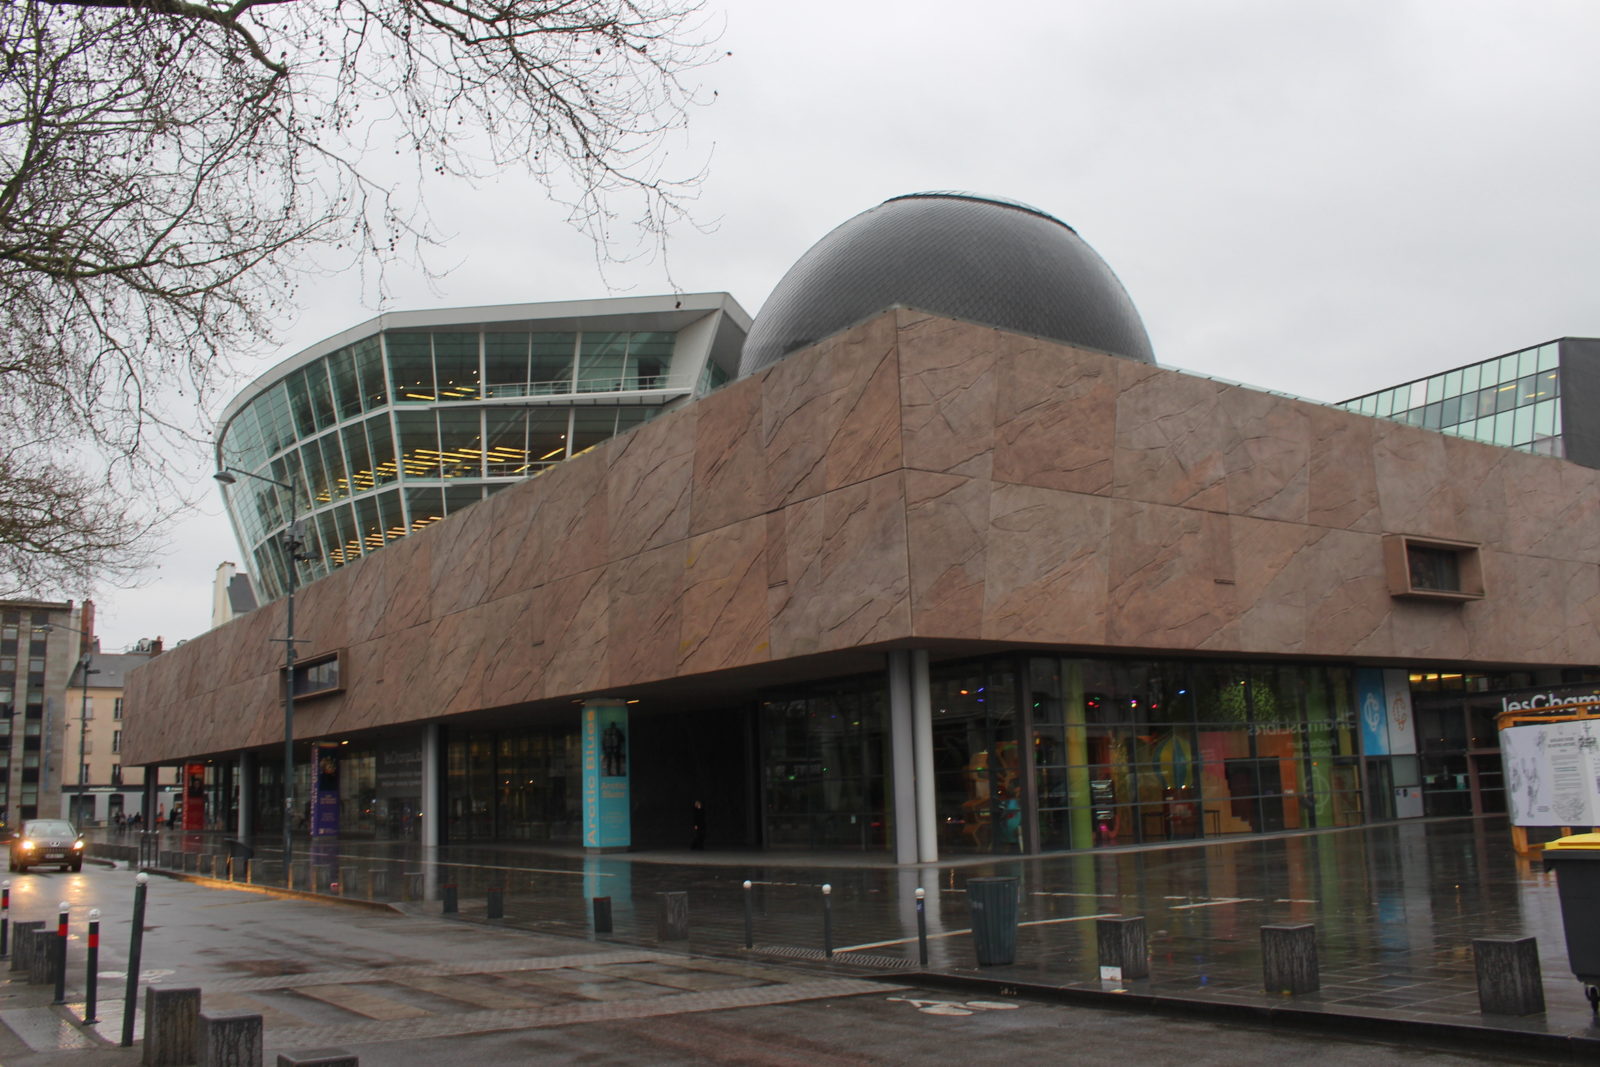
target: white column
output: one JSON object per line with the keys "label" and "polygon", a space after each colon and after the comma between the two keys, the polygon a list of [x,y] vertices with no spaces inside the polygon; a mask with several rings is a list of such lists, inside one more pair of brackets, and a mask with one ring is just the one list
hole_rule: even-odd
{"label": "white column", "polygon": [[904,650],[894,650],[887,654],[889,709],[889,735],[892,757],[892,819],[895,836],[894,846],[897,864],[916,863],[919,857],[913,725],[910,670],[911,652]]}
{"label": "white column", "polygon": [[420,811],[421,831],[420,845],[425,849],[437,849],[441,843],[441,833],[446,807],[441,772],[443,762],[441,726],[437,723],[427,723],[422,729],[421,754],[422,759]]}
{"label": "white column", "polygon": [[237,774],[237,785],[239,792],[236,832],[238,839],[248,842],[254,834],[255,818],[255,806],[258,795],[258,783],[257,758],[255,752],[242,752],[239,756]]}
{"label": "white column", "polygon": [[910,676],[912,724],[913,728],[919,851],[920,863],[938,862],[938,848],[932,730],[932,717],[928,651],[919,649],[910,652]]}

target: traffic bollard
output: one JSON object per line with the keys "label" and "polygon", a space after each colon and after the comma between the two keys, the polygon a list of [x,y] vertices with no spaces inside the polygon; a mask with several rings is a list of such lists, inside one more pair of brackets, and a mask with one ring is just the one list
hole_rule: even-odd
{"label": "traffic bollard", "polygon": [[136,877],[136,881],[127,973],[121,1047],[132,1047],[134,1040],[134,1029],[143,934],[147,887],[149,876],[141,871]]}
{"label": "traffic bollard", "polygon": [[10,888],[11,882],[8,880],[0,884],[0,959],[6,958],[9,954],[9,908]]}
{"label": "traffic bollard", "polygon": [[592,898],[594,933],[599,934],[609,934],[613,932],[612,900],[609,896]]}
{"label": "traffic bollard", "polygon": [[823,884],[821,888],[823,903],[823,934],[825,954],[828,959],[833,959],[832,931],[831,884]]}
{"label": "traffic bollard", "polygon": [[99,933],[101,913],[98,909],[92,909],[88,916],[87,968],[86,979],[86,996],[83,1020],[84,1024],[92,1024],[99,1021],[96,1016],[99,943]]}
{"label": "traffic bollard", "polygon": [[459,910],[458,903],[458,888],[455,883],[442,885],[442,914],[451,915],[458,914]]}
{"label": "traffic bollard", "polygon": [[58,907],[57,942],[53,948],[57,955],[57,965],[55,969],[55,995],[52,1004],[59,1005],[65,1003],[67,946],[69,931],[70,905],[69,901],[60,901]]}
{"label": "traffic bollard", "polygon": [[745,946],[747,950],[753,948],[753,915],[752,884],[751,880],[745,880],[743,884],[744,894],[744,906]]}
{"label": "traffic bollard", "polygon": [[504,887],[492,886],[487,888],[486,919],[504,919]]}
{"label": "traffic bollard", "polygon": [[919,966],[928,967],[928,949],[927,926],[925,908],[925,889],[919,886],[915,891],[918,938]]}

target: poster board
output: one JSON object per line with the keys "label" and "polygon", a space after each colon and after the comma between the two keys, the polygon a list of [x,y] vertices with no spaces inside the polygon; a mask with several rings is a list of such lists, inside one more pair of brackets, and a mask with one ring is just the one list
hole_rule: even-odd
{"label": "poster board", "polygon": [[1500,749],[1514,843],[1518,852],[1529,852],[1526,830],[1531,827],[1558,828],[1569,831],[1600,825],[1600,703],[1564,707],[1561,714],[1541,714],[1524,710],[1502,712],[1498,718]]}

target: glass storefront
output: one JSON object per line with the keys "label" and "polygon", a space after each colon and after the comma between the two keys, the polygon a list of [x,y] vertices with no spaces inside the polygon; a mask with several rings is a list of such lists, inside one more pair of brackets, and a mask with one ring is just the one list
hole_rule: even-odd
{"label": "glass storefront", "polygon": [[452,844],[476,841],[516,841],[575,843],[580,839],[582,814],[580,737],[575,726],[511,731],[451,731],[446,744],[446,812],[445,839]]}
{"label": "glass storefront", "polygon": [[[941,854],[1009,854],[1358,824],[1363,818],[1352,671],[1341,667],[1007,655],[933,664],[930,685],[937,824]],[[890,785],[884,680],[872,676],[774,696],[763,703],[761,718],[766,845],[887,850],[894,839],[885,800]]]}
{"label": "glass storefront", "polygon": [[887,706],[882,680],[877,677],[821,684],[808,693],[777,696],[761,703],[762,771],[765,845],[772,848],[858,849],[868,851],[888,848],[891,839],[885,794],[890,775],[886,722]]}

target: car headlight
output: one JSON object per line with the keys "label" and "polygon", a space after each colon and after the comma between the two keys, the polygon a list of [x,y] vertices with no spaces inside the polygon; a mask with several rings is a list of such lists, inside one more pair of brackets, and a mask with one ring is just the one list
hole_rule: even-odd
{"label": "car headlight", "polygon": [[76,850],[82,850],[85,846],[85,841],[79,840],[75,841],[72,847]]}
{"label": "car headlight", "polygon": [[22,850],[29,851],[36,849],[36,844],[30,840],[22,840],[21,844]]}

